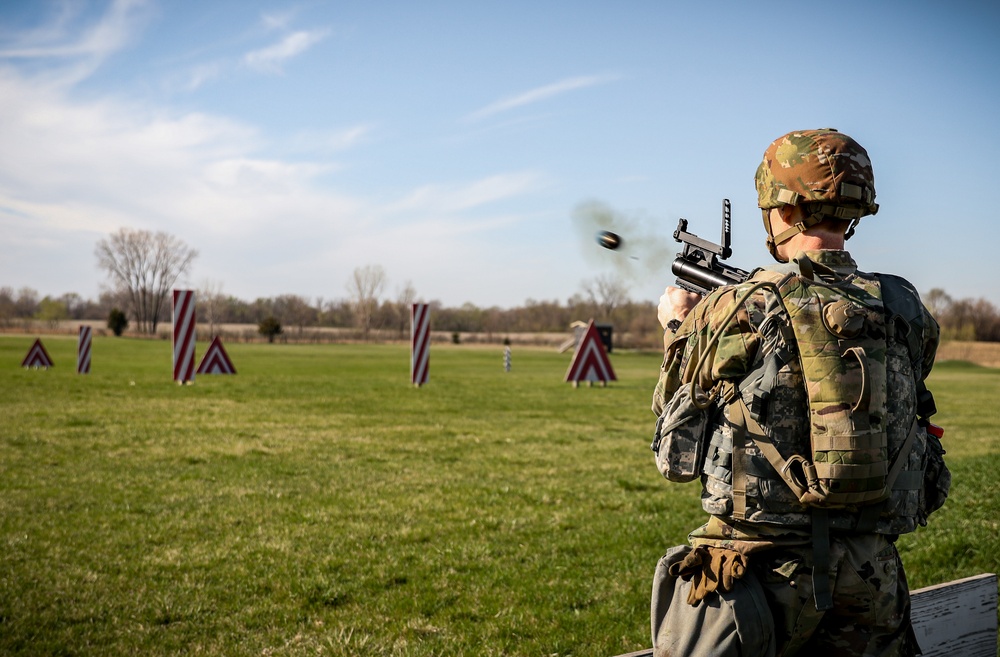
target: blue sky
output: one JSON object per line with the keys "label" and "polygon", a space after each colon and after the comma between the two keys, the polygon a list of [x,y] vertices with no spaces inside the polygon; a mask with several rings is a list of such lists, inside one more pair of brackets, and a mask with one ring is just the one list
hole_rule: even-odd
{"label": "blue sky", "polygon": [[[388,274],[388,299],[409,282],[424,300],[508,307],[530,300],[565,300],[598,275],[623,274],[634,299],[656,300],[671,277],[672,233],[680,216],[701,236],[718,239],[722,198],[733,201],[733,264],[747,269],[769,262],[751,177],[768,142],[790,130],[835,126],[865,145],[874,163],[880,213],[863,221],[849,247],[863,269],[904,274],[923,292],[939,286],[955,298],[986,298],[1000,306],[1000,214],[992,197],[1000,180],[1000,6],[982,2],[653,2],[365,2],[306,0],[301,2],[120,0],[94,2],[5,0],[0,12],[0,286],[96,297],[106,279],[96,267],[95,244],[122,226],[174,234],[201,253],[184,285],[196,288],[211,284],[244,299],[290,293],[325,299],[347,298],[346,280],[357,266],[380,264]],[[602,251],[591,238],[596,225],[620,231],[626,242],[621,252]]]}

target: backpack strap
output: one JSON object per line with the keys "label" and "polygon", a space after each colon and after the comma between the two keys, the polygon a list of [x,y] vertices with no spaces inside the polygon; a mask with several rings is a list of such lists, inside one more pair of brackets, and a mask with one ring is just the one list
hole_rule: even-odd
{"label": "backpack strap", "polygon": [[[788,325],[776,318],[780,314],[776,312],[766,318],[758,329],[765,343],[774,343],[781,346],[763,355],[764,345],[755,358],[756,367],[737,382],[728,379],[720,386],[720,396],[728,407],[729,420],[733,430],[731,460],[733,512],[734,519],[744,520],[746,516],[746,449],[748,430],[754,443],[760,445],[765,442],[771,451],[765,455],[779,473],[783,471],[785,461],[771,443],[760,426],[778,369],[796,355],[787,346],[794,343],[794,335]],[[770,288],[778,299],[782,317],[787,315],[780,303],[780,286],[794,275],[795,271],[779,272],[760,269],[755,271],[750,280],[755,284],[737,301],[737,308],[748,299],[753,292],[759,289]],[[749,407],[742,395],[752,387],[753,397]],[[735,312],[727,319],[726,324],[735,316]],[[758,386],[750,386],[749,382],[757,382]]]}
{"label": "backpack strap", "polygon": [[819,611],[825,611],[833,608],[832,596],[829,573],[830,555],[829,520],[828,513],[825,508],[815,508],[811,510],[812,526],[813,560],[813,588],[815,608]]}
{"label": "backpack strap", "polygon": [[[783,457],[767,435],[765,431],[755,419],[743,398],[737,395],[730,405],[730,421],[733,427],[733,471],[734,507],[736,507],[735,497],[737,473],[736,468],[740,467],[745,479],[745,468],[736,464],[744,459],[736,459],[738,443],[741,449],[740,454],[742,458],[748,438],[754,443],[776,472],[800,500],[809,493],[809,480],[815,480],[815,468],[811,467],[802,457],[795,455],[787,459]],[[745,500],[742,511],[745,516]],[[745,489],[745,483],[741,483],[740,487]],[[739,519],[745,519],[742,515]]]}
{"label": "backpack strap", "polygon": [[[746,404],[741,396],[737,395],[728,408],[734,409],[730,418],[733,430],[733,518],[744,521],[746,513],[745,488],[746,475],[742,466],[747,434],[752,436],[753,441],[789,487],[801,499],[808,494],[809,484],[803,485],[796,476],[796,472],[811,471],[812,480],[816,479],[815,469],[800,456],[784,459],[759,425],[751,416]],[[833,608],[829,571],[830,555],[829,520],[827,509],[813,506],[810,510],[812,533],[813,559],[813,581],[814,603],[817,610],[822,611]],[[805,470],[790,467],[797,463],[805,465]]]}

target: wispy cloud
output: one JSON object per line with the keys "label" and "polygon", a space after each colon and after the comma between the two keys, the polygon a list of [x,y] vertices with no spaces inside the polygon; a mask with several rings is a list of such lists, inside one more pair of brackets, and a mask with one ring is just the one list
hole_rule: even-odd
{"label": "wispy cloud", "polygon": [[110,55],[119,51],[131,43],[142,26],[147,15],[144,11],[148,4],[146,0],[115,0],[96,22],[88,26],[80,26],[76,24],[79,14],[67,6],[55,20],[38,29],[25,32],[14,42],[0,50],[0,59],[67,59],[67,67],[55,75],[50,76],[69,84],[88,77]]}
{"label": "wispy cloud", "polygon": [[603,84],[613,81],[615,76],[580,76],[566,79],[499,100],[468,115],[465,120],[472,121],[478,121],[493,115],[536,103],[573,91]]}
{"label": "wispy cloud", "polygon": [[[32,286],[49,285],[60,292],[58,276],[47,284],[46,269],[18,254],[43,252],[64,271],[76,271],[72,290],[89,295],[99,281],[89,246],[119,226],[167,231],[197,246],[203,254],[197,274],[239,285],[236,295],[262,295],[314,289],[337,289],[363,255],[375,253],[395,268],[390,275],[412,279],[426,290],[451,290],[458,271],[469,271],[489,262],[488,271],[504,272],[504,285],[519,285],[499,262],[503,253],[493,246],[498,231],[515,226],[524,218],[512,205],[552,185],[545,173],[517,171],[442,184],[427,184],[400,194],[396,201],[343,192],[324,183],[337,164],[275,155],[260,148],[267,140],[255,128],[227,118],[199,113],[178,113],[112,98],[81,100],[65,89],[36,88],[32,82],[0,67],[0,97],[12,101],[0,104],[0,140],[7,156],[0,159],[0,283],[28,280]],[[366,123],[314,135],[329,148],[346,148],[363,141],[372,128]]]}
{"label": "wispy cloud", "polygon": [[223,63],[219,61],[214,61],[197,65],[189,71],[186,81],[182,87],[187,91],[194,91],[211,81],[219,77],[223,74],[225,67]]}
{"label": "wispy cloud", "polygon": [[265,28],[283,30],[288,28],[297,13],[295,10],[288,10],[283,12],[269,13],[265,13],[261,15],[261,23]]}
{"label": "wispy cloud", "polygon": [[250,68],[261,72],[278,73],[282,72],[282,65],[288,60],[299,55],[328,36],[329,29],[297,31],[287,35],[279,42],[267,47],[247,53],[243,59],[244,64]]}
{"label": "wispy cloud", "polygon": [[347,128],[336,130],[305,130],[298,133],[291,138],[288,143],[292,150],[299,153],[319,153],[326,154],[346,151],[366,141],[369,136],[375,129],[374,124],[359,124]]}
{"label": "wispy cloud", "polygon": [[0,57],[11,58],[33,58],[68,57],[86,55],[104,56],[120,49],[130,40],[134,32],[136,10],[146,5],[145,0],[116,0],[99,20],[91,26],[81,29],[71,24],[77,15],[67,9],[54,21],[37,30],[25,32],[17,43],[0,50]]}
{"label": "wispy cloud", "polygon": [[31,216],[35,231],[46,225],[73,225],[78,231],[105,227],[110,216],[115,222],[142,221],[172,215],[177,203],[205,185],[199,175],[214,163],[246,156],[259,144],[255,130],[228,119],[193,113],[172,116],[165,111],[107,99],[87,102],[73,101],[67,91],[38,86],[7,71],[0,74],[0,96],[12,100],[0,108],[0,139],[10,157],[0,164],[0,204],[12,207],[43,208]]}
{"label": "wispy cloud", "polygon": [[461,186],[428,185],[417,188],[404,198],[386,208],[390,212],[418,212],[448,213],[464,211],[537,191],[549,183],[545,176],[536,172],[527,171],[489,176]]}
{"label": "wispy cloud", "polygon": [[284,65],[291,59],[300,55],[329,36],[331,29],[325,28],[292,30],[291,26],[298,12],[291,10],[281,13],[265,13],[260,16],[258,25],[245,38],[257,39],[262,37],[270,40],[270,45],[255,48],[233,57],[224,56],[194,65],[182,73],[175,74],[167,83],[170,88],[190,92],[196,91],[202,87],[229,74],[239,67],[261,73],[282,74]]}
{"label": "wispy cloud", "polygon": [[[0,143],[5,147],[0,168],[0,283],[48,287],[46,291],[59,292],[68,271],[75,290],[89,295],[99,280],[89,245],[120,226],[167,231],[197,246],[203,255],[198,274],[240,283],[239,295],[311,290],[345,278],[361,257],[374,253],[397,269],[393,272],[431,290],[453,290],[459,271],[497,271],[501,286],[519,285],[503,264],[496,236],[526,219],[524,207],[537,214],[533,199],[554,186],[550,176],[539,170],[485,171],[470,177],[461,172],[440,183],[431,171],[416,170],[417,181],[403,176],[386,192],[366,183],[352,190],[352,177],[335,175],[351,168],[338,154],[374,142],[387,142],[393,135],[372,121],[329,125],[318,119],[313,128],[276,136],[259,126],[207,109],[174,108],[124,93],[75,92],[70,74],[94,68],[135,42],[147,13],[141,0],[117,0],[98,15],[70,7],[27,37],[25,33],[0,34],[0,92]],[[237,71],[277,71],[327,37],[328,31],[315,23],[297,31],[287,16],[265,17],[253,33],[185,55],[186,71],[175,70],[167,92],[195,89]],[[539,90],[522,104],[595,83],[577,80]],[[196,63],[206,53],[222,53],[212,62]]]}

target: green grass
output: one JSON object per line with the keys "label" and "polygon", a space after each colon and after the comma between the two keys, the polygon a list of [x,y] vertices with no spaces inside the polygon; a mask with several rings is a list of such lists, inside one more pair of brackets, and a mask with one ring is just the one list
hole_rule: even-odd
{"label": "green grass", "polygon": [[[226,345],[239,375],[198,377],[191,387],[171,382],[170,342],[95,338],[92,374],[75,374],[75,340],[55,337],[43,340],[57,367],[43,372],[18,367],[32,339],[0,336],[0,654],[63,655],[614,655],[648,646],[648,593],[656,559],[702,521],[697,485],[671,486],[657,473],[648,449],[653,421],[649,402],[660,358],[652,354],[614,353],[619,381],[604,388],[574,388],[562,381],[570,357],[543,350],[514,349],[512,373],[503,372],[502,350],[434,345],[429,384],[417,390],[409,385],[408,348],[396,345]],[[998,371],[943,364],[932,378],[955,479],[952,498],[928,527],[900,541],[913,587],[997,569],[998,447]]]}

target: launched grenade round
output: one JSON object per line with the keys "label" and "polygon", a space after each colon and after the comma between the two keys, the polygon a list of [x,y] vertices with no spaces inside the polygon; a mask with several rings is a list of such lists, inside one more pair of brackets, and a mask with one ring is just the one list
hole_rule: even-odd
{"label": "launched grenade round", "polygon": [[604,248],[611,250],[617,250],[622,244],[622,240],[620,236],[610,231],[604,230],[597,232],[595,236],[597,243]]}

